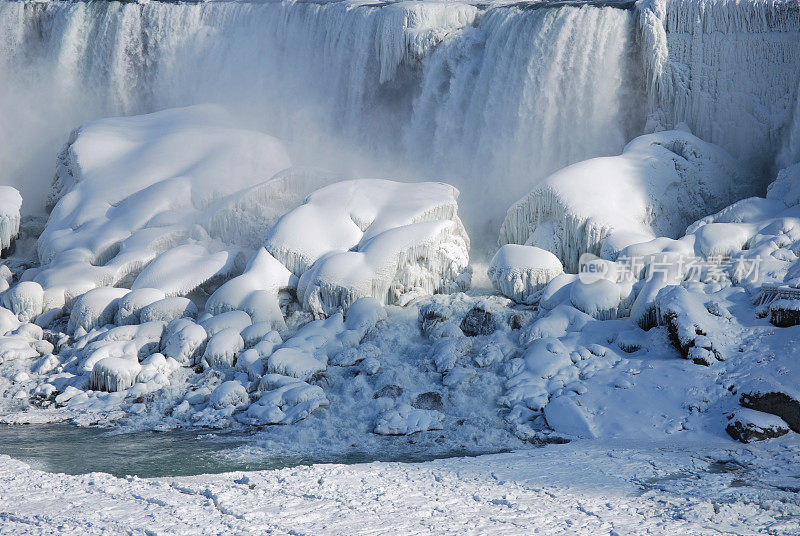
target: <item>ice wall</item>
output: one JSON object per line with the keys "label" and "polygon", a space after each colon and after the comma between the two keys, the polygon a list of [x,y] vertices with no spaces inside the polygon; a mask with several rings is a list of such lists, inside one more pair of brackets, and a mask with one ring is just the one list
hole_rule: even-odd
{"label": "ice wall", "polygon": [[682,122],[687,123],[694,134],[705,140],[719,145],[749,165],[757,176],[770,177],[780,168],[800,159],[800,140],[798,98],[798,85],[800,81],[800,4],[795,0],[640,0],[637,5],[640,19],[651,120],[670,129]]}

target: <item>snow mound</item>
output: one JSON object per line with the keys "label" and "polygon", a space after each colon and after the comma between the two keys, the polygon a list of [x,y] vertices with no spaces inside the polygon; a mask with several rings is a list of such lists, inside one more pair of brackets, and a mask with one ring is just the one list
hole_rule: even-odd
{"label": "snow mound", "polygon": [[169,295],[183,295],[214,278],[230,275],[236,263],[236,250],[226,250],[224,243],[209,236],[222,215],[208,223],[206,210],[227,196],[261,183],[291,164],[283,147],[276,139],[262,133],[234,128],[223,110],[212,106],[195,106],[167,110],[147,115],[105,119],[87,124],[75,130],[63,150],[50,197],[52,212],[37,244],[38,255],[43,267],[33,278],[46,289],[57,289],[72,297],[98,286],[126,286],[159,288]]}
{"label": "snow mound", "polygon": [[215,409],[233,408],[249,404],[249,396],[244,386],[236,381],[226,381],[213,390],[210,397],[210,403]]}
{"label": "snow mound", "polygon": [[361,179],[337,183],[314,192],[304,204],[282,217],[270,232],[265,244],[266,250],[299,278],[297,291],[300,302],[316,314],[328,316],[338,310],[345,310],[360,297],[371,296],[386,304],[403,304],[413,296],[466,289],[470,281],[467,275],[469,240],[457,213],[457,189],[443,183],[424,183],[408,184],[376,179]]}
{"label": "snow mound", "polygon": [[659,236],[680,236],[688,224],[709,213],[713,212],[750,193],[755,186],[740,171],[741,167],[723,150],[700,139],[687,132],[674,130],[641,136],[630,142],[619,156],[596,158],[571,165],[549,176],[533,191],[510,208],[500,231],[499,244],[530,244],[553,252],[570,272],[577,272],[579,255],[587,252],[612,258],[625,246]]}
{"label": "snow mound", "polygon": [[90,375],[90,385],[92,389],[97,390],[111,392],[123,391],[133,386],[142,368],[136,356],[126,356],[124,357],[111,357],[102,359],[95,364]]}
{"label": "snow mound", "polygon": [[75,333],[79,328],[87,332],[96,327],[112,324],[118,309],[119,300],[127,294],[130,290],[111,287],[98,287],[80,296],[74,304],[69,318],[68,329],[69,333]]}
{"label": "snow mound", "polygon": [[488,274],[495,289],[516,302],[525,303],[552,280],[563,273],[563,267],[560,260],[552,253],[537,247],[512,244],[506,244],[500,248],[493,258],[489,267]]}
{"label": "snow mound", "polygon": [[0,185],[0,256],[5,256],[12,248],[13,242],[19,233],[21,218],[20,213],[22,205],[22,197],[16,189],[10,186]]}

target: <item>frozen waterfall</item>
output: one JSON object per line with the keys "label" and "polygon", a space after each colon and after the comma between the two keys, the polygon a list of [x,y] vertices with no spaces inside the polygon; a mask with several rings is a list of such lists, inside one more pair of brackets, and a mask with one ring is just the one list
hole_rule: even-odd
{"label": "frozen waterfall", "polygon": [[642,0],[637,4],[558,5],[541,2],[509,5],[425,2],[368,3],[352,0],[333,2],[215,2],[195,3],[41,2],[0,0],[0,165],[4,182],[22,190],[26,213],[42,211],[57,152],[74,126],[103,116],[149,112],[172,106],[209,102],[223,104],[239,115],[245,127],[262,130],[286,140],[294,162],[323,166],[351,174],[445,180],[461,188],[465,222],[477,242],[493,240],[507,207],[555,169],[588,158],[619,153],[627,141],[648,130],[686,122],[699,137],[720,145],[747,161],[758,176],[767,176],[776,165],[800,158],[800,123],[797,94],[800,83],[800,14],[796,0]]}

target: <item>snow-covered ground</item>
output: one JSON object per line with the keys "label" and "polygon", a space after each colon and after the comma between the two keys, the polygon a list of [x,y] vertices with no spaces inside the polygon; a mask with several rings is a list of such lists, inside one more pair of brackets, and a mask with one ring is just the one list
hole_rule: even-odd
{"label": "snow-covered ground", "polygon": [[754,534],[795,535],[800,531],[800,509],[796,465],[800,447],[796,441],[755,447],[739,447],[729,444],[604,443],[583,441],[506,454],[439,460],[420,464],[378,463],[359,465],[316,465],[271,471],[154,479],[118,478],[102,473],[72,476],[41,472],[6,457],[0,457],[0,519],[3,533],[64,534],[126,533],[131,534],[466,534],[684,535]]}

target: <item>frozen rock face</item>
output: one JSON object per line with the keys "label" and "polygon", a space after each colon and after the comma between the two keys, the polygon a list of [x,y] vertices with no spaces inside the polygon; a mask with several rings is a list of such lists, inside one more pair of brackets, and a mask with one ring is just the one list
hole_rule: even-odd
{"label": "frozen rock face", "polygon": [[800,159],[800,134],[797,112],[800,94],[800,52],[796,46],[800,25],[796,1],[755,0],[743,2],[736,0],[644,0],[637,3],[640,30],[643,43],[651,120],[671,129],[682,122],[687,123],[696,135],[727,150],[752,167],[759,176],[768,176],[778,167],[785,166]]}
{"label": "frozen rock face", "polygon": [[212,280],[228,276],[236,269],[237,250],[209,236],[219,218],[204,221],[205,210],[221,198],[264,181],[290,164],[284,148],[277,140],[261,133],[233,128],[227,115],[220,109],[209,105],[167,110],[144,116],[106,119],[85,125],[74,132],[69,143],[63,150],[51,193],[52,213],[36,246],[43,269],[33,278],[45,288],[69,296],[76,296],[91,288],[105,285],[159,289],[169,296],[183,295]]}
{"label": "frozen rock face", "polygon": [[19,233],[19,229],[21,218],[20,213],[22,205],[22,197],[16,189],[10,186],[0,185],[0,256],[5,256],[13,247],[13,242]]}
{"label": "frozen rock face", "polygon": [[314,192],[303,205],[285,215],[270,232],[264,248],[298,277],[297,295],[302,304],[316,314],[327,316],[338,310],[345,310],[360,297],[371,296],[386,304],[403,304],[416,296],[467,289],[469,284],[468,263],[469,240],[457,214],[457,189],[443,183],[422,183],[408,184],[376,179],[363,179],[337,183]]}
{"label": "frozen rock face", "polygon": [[525,303],[536,293],[542,289],[552,280],[563,273],[563,267],[560,260],[552,253],[537,247],[512,244],[506,244],[500,248],[493,258],[488,271],[489,277],[495,289],[517,302]]}
{"label": "frozen rock face", "polygon": [[749,177],[742,175],[740,166],[724,151],[684,131],[669,131],[639,137],[628,144],[620,156],[597,158],[572,165],[553,174],[527,196],[510,208],[500,231],[499,244],[526,244],[551,251],[562,261],[567,271],[577,272],[579,255],[586,252],[613,258],[625,246],[659,236],[680,236],[688,224],[709,213],[716,211],[756,189]]}

